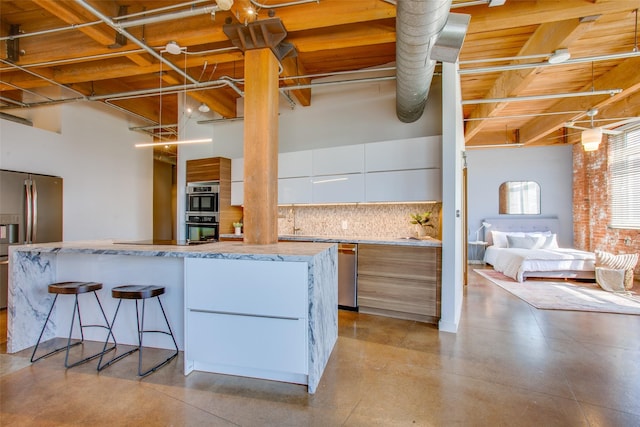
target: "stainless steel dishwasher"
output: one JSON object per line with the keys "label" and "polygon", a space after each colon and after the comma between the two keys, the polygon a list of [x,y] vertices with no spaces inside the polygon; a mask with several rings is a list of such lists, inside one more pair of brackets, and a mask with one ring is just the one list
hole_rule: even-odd
{"label": "stainless steel dishwasher", "polygon": [[357,300],[357,244],[340,243],[338,246],[338,308],[355,311],[358,311]]}

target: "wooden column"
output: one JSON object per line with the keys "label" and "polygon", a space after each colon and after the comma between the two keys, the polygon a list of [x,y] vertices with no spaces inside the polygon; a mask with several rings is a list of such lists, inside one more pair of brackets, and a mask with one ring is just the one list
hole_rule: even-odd
{"label": "wooden column", "polygon": [[278,61],[272,51],[266,48],[247,50],[245,54],[244,143],[244,242],[252,244],[271,244],[277,242],[277,202],[278,192],[277,188],[278,134],[278,102],[279,98],[278,83]]}

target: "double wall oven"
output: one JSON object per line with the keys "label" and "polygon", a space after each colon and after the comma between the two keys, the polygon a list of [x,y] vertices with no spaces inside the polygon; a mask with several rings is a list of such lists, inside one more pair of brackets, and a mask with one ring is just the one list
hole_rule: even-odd
{"label": "double wall oven", "polygon": [[190,242],[217,241],[219,237],[219,182],[193,182],[187,184],[186,193],[186,239]]}

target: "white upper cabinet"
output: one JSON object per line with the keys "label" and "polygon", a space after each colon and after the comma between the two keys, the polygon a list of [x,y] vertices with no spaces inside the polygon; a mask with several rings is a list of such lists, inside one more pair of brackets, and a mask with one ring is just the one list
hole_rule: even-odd
{"label": "white upper cabinet", "polygon": [[365,160],[366,172],[390,171],[418,169],[440,168],[442,156],[441,139],[440,135],[439,136],[425,137],[370,143],[365,144]]}
{"label": "white upper cabinet", "polygon": [[312,186],[310,177],[303,177],[301,178],[282,178],[278,180],[278,204],[305,204],[312,203]]}
{"label": "white upper cabinet", "polygon": [[[280,153],[278,159],[278,204],[337,203],[378,202],[436,201],[442,200],[442,184],[441,171],[442,155],[441,136],[422,137],[284,153]],[[232,160],[232,205],[241,205],[243,200],[244,162],[241,158]]]}
{"label": "white upper cabinet", "polygon": [[235,206],[239,206],[243,205],[244,201],[243,202],[244,196],[244,181],[238,181],[236,182],[231,182],[231,205]]}
{"label": "white upper cabinet", "polygon": [[312,203],[338,203],[363,202],[365,197],[364,184],[364,174],[349,174],[345,175],[330,175],[312,178]]}
{"label": "white upper cabinet", "polygon": [[312,176],[336,175],[341,174],[360,173],[364,173],[364,144],[344,146],[312,150],[313,159],[312,160]]}
{"label": "white upper cabinet", "polygon": [[231,182],[244,181],[244,158],[231,159]]}
{"label": "white upper cabinet", "polygon": [[280,153],[278,157],[278,178],[291,178],[308,177],[311,175],[312,167],[312,151],[310,150],[303,151]]}
{"label": "white upper cabinet", "polygon": [[412,170],[385,172],[374,172],[366,174],[366,202],[398,202],[421,201],[437,201],[442,200],[441,169],[417,169]]}

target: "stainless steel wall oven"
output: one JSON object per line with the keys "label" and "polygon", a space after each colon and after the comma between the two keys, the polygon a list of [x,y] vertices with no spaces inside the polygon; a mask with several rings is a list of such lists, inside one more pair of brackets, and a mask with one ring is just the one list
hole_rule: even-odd
{"label": "stainless steel wall oven", "polygon": [[218,241],[219,237],[219,182],[193,182],[187,184],[186,195],[186,238],[188,242]]}
{"label": "stainless steel wall oven", "polygon": [[195,182],[193,183],[188,183],[186,193],[186,208],[187,212],[202,213],[219,213],[219,183],[215,182]]}

